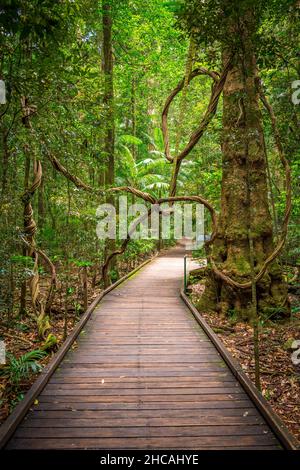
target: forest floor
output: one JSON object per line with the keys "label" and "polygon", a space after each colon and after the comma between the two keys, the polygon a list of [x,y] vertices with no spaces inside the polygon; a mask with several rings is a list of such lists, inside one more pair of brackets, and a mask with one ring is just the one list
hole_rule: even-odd
{"label": "forest floor", "polygon": [[[68,277],[68,286],[73,286],[68,292],[68,303],[67,316],[65,313],[65,285],[58,285],[54,302],[51,309],[50,321],[51,329],[47,331],[45,337],[50,332],[57,337],[57,343],[39,363],[43,367],[52,359],[53,355],[79,321],[84,310],[82,297],[83,297],[81,277],[78,269],[75,265],[71,270]],[[46,340],[38,336],[36,320],[29,315],[33,314],[29,297],[26,305],[28,314],[22,316],[15,314],[8,319],[3,316],[0,325],[0,340],[4,340],[6,351],[12,354],[16,359],[27,353],[34,350],[41,350]],[[18,382],[14,383],[14,372],[12,371],[9,377],[7,374],[7,369],[2,365],[0,369],[0,424],[4,421],[22,399],[37,377],[37,374],[32,374]],[[145,255],[141,254],[133,261],[130,264],[119,262],[119,276],[121,277],[133,270],[134,268],[153,255],[153,253]],[[89,305],[101,292],[101,288],[100,284],[93,285],[92,278],[92,271],[88,277],[88,295]],[[40,289],[43,296],[43,290],[47,291],[48,279],[42,275],[40,277]],[[19,291],[16,289],[15,296],[19,297]]]}
{"label": "forest floor", "polygon": [[[261,381],[262,393],[273,409],[282,420],[291,433],[300,441],[300,366],[295,366],[291,359],[292,350],[290,348],[292,340],[300,340],[300,296],[290,294],[290,298],[293,314],[292,321],[281,323],[267,322],[261,326],[260,335],[260,349]],[[205,319],[225,345],[228,350],[238,361],[249,378],[254,382],[253,335],[253,328],[245,322],[238,321],[236,317],[224,317],[217,313],[206,313],[200,312]],[[205,289],[203,284],[199,283],[191,286],[191,301],[199,299]]]}

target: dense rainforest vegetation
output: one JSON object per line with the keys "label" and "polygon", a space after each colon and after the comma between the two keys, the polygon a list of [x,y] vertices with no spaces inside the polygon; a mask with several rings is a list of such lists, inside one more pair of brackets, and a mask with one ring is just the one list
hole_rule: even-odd
{"label": "dense rainforest vegetation", "polygon": [[[170,206],[176,201],[193,201],[205,205],[205,246],[193,255],[207,261],[207,265],[192,272],[190,290],[193,301],[225,338],[225,344],[252,368],[249,373],[293,431],[299,432],[299,371],[290,361],[291,343],[299,337],[299,273],[300,159],[299,136],[300,102],[299,24],[300,4],[294,0],[74,0],[2,0],[0,11],[0,168],[1,245],[0,286],[1,336],[7,345],[9,362],[2,369],[2,418],[6,417],[23,395],[33,377],[65,338],[93,298],[104,288],[156,252],[175,244],[177,240],[100,240],[96,233],[96,210],[100,203],[114,203],[117,195],[129,195],[130,202],[165,203]],[[267,342],[268,334],[279,349],[273,357],[282,362],[282,373],[276,386],[277,370],[263,373],[259,366],[261,337]],[[239,355],[233,345],[244,336],[248,339],[247,348]],[[291,397],[290,408],[285,408],[287,398],[278,399],[284,393]]]}

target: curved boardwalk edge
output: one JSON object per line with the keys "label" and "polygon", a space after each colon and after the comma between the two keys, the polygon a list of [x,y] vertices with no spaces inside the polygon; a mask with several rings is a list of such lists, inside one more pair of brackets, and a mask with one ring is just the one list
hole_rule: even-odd
{"label": "curved boardwalk edge", "polygon": [[181,290],[180,295],[183,300],[192,313],[194,317],[210,339],[234,375],[261,413],[281,443],[284,449],[289,450],[300,450],[300,446],[296,438],[291,434],[282,421],[274,411],[268,402],[256,388],[252,382],[245,373],[238,362],[235,359],[229,352],[216,334],[201,315],[182,289]]}
{"label": "curved boardwalk edge", "polygon": [[[101,294],[92,304],[66,342],[44,372],[33,386],[34,395],[27,397],[27,405],[6,430],[2,428],[7,449],[169,449],[296,449],[297,445],[285,432],[279,420],[275,420],[253,386],[249,385],[241,369],[180,289],[183,272],[183,251],[175,248],[152,261],[148,260]],[[147,264],[138,276],[133,274]],[[36,396],[39,403],[31,407]],[[70,347],[77,337],[76,348]]]}
{"label": "curved boardwalk edge", "polygon": [[47,366],[45,366],[34,383],[30,388],[23,399],[16,407],[0,427],[0,449],[3,449],[26,414],[33,402],[46,386],[51,377],[62,361],[76,339],[91,316],[91,315],[103,297],[132,276],[150,262],[157,257],[157,254],[148,259],[100,293],[100,294],[91,304],[78,322],[73,330],[55,354]]}

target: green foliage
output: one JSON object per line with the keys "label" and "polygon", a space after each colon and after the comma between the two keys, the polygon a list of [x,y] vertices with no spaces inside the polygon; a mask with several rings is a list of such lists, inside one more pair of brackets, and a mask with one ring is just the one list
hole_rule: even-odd
{"label": "green foliage", "polygon": [[155,241],[153,240],[131,240],[128,246],[128,248],[124,254],[124,258],[127,259],[132,259],[136,258],[139,253],[147,254],[154,250],[155,245]]}
{"label": "green foliage", "polygon": [[31,329],[30,328],[28,325],[27,325],[23,323],[16,323],[13,325],[14,329],[15,329],[19,331],[23,331],[25,332]]}
{"label": "green foliage", "polygon": [[24,395],[23,393],[19,393],[10,403],[10,413],[12,412],[16,405],[24,399]]}
{"label": "green foliage", "polygon": [[10,382],[14,385],[19,385],[22,380],[28,379],[31,374],[35,374],[41,371],[43,367],[37,362],[45,357],[46,353],[41,350],[33,350],[17,358],[11,353],[7,353],[8,364],[1,368],[1,374],[9,378]]}
{"label": "green foliage", "polygon": [[204,246],[196,250],[193,250],[192,255],[192,256],[194,259],[205,258],[205,254],[206,255]]}
{"label": "green foliage", "polygon": [[117,281],[119,276],[118,277],[118,273],[117,270],[113,269],[112,269],[109,271],[109,275],[112,283],[116,282]]}
{"label": "green foliage", "polygon": [[68,296],[72,295],[75,289],[73,288],[75,287],[67,287],[66,292],[66,293]]}
{"label": "green foliage", "polygon": [[[294,0],[284,0],[279,2],[278,0],[230,0],[226,1],[222,0],[207,0],[199,2],[198,0],[186,0],[184,7],[178,10],[178,22],[184,30],[192,33],[199,43],[203,43],[209,48],[218,41],[227,47],[236,47],[243,46],[238,42],[238,38],[228,35],[228,30],[233,23],[238,23],[240,19],[248,17],[249,22],[249,10],[252,14],[251,20],[255,22],[257,31],[263,23],[264,18],[274,18],[278,22],[290,12],[294,12]],[[261,39],[258,34],[258,44]]]}
{"label": "green foliage", "polygon": [[[0,175],[1,242],[0,247],[0,314],[17,314],[20,286],[33,276],[33,258],[24,255],[18,234],[23,224],[23,208],[20,197],[23,192],[26,161],[25,147],[29,145],[32,171],[33,157],[41,160],[43,168],[43,188],[36,193],[33,200],[34,217],[37,223],[36,241],[55,264],[59,278],[63,280],[63,297],[71,298],[75,293],[72,277],[73,268],[102,266],[106,245],[96,237],[96,208],[105,198],[80,191],[52,168],[47,158],[48,151],[55,156],[70,172],[97,189],[104,184],[107,156],[104,151],[105,113],[102,35],[102,9],[100,3],[87,0],[66,1],[4,0],[1,5],[0,20],[1,75],[7,86],[8,107],[1,107],[0,141],[7,135],[8,160],[5,167],[5,153],[2,147]],[[137,0],[112,2],[113,21],[115,145],[115,185],[130,185],[160,198],[168,195],[172,166],[166,162],[161,127],[161,113],[166,99],[184,74],[189,35],[193,34],[198,47],[193,66],[221,70],[221,50],[237,38],[226,34],[229,18],[239,19],[251,5],[258,28],[254,43],[260,75],[277,117],[284,148],[292,167],[293,203],[287,242],[282,257],[284,261],[294,264],[299,262],[299,229],[300,207],[299,179],[300,165],[298,124],[300,107],[291,103],[291,83],[299,77],[298,34],[299,8],[293,8],[292,0],[230,0],[225,2],[221,0]],[[222,135],[222,105],[221,101],[216,115],[201,140],[183,162],[178,180],[178,194],[199,194],[211,201],[216,210],[220,211],[222,170],[222,155],[220,143]],[[178,149],[183,149],[206,110],[211,90],[211,79],[205,75],[193,80],[187,89],[185,117],[180,116],[180,95],[176,97],[169,110],[170,153],[174,155],[179,125],[182,130]],[[285,198],[282,169],[278,159],[269,118],[263,110],[263,118],[276,210],[280,227],[284,216]],[[131,241],[122,259],[131,262],[155,249],[156,241]],[[20,110],[20,96],[26,96],[30,105],[37,107],[37,112],[31,116],[32,132],[24,127]],[[47,316],[39,319],[41,338],[46,335],[50,326]],[[210,216],[205,212],[206,233],[210,232]],[[45,264],[39,271],[44,279],[49,275]],[[80,299],[75,301],[76,313],[80,308]],[[202,250],[195,255],[201,257],[206,255]],[[114,270],[111,275],[115,281],[117,275]],[[136,197],[129,202],[140,202]]]}
{"label": "green foliage", "polygon": [[58,342],[57,338],[54,334],[50,333],[49,333],[46,339],[41,348],[42,351],[49,351],[53,349],[57,346],[57,342]]}
{"label": "green foliage", "polygon": [[235,309],[229,309],[227,313],[228,320],[230,324],[235,325],[238,321],[240,317],[239,312]]}
{"label": "green foliage", "polygon": [[277,306],[279,307],[269,307],[265,308],[263,312],[260,312],[261,317],[260,321],[261,325],[263,325],[267,323],[267,322],[271,320],[276,322],[277,321],[281,319],[286,313],[285,309],[283,307]]}
{"label": "green foliage", "polygon": [[10,261],[14,263],[18,263],[23,264],[27,266],[28,265],[33,265],[34,262],[33,261],[32,257],[19,255],[13,255],[15,256],[11,256]]}
{"label": "green foliage", "polygon": [[93,263],[89,261],[81,260],[77,260],[73,258],[69,260],[69,261],[73,263],[78,267],[87,267],[92,266]]}
{"label": "green foliage", "polygon": [[120,142],[126,145],[131,145],[129,144],[136,145],[141,145],[143,141],[135,136],[131,135],[122,135],[119,140]]}

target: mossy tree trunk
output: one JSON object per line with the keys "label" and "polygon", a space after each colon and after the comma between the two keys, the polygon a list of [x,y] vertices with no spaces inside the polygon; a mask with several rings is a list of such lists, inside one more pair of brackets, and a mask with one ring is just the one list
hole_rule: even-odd
{"label": "mossy tree trunk", "polygon": [[[257,86],[257,70],[252,37],[252,19],[250,13],[242,22],[234,27],[234,33],[239,42],[233,68],[229,72],[223,92],[223,106],[222,167],[223,171],[222,182],[221,209],[218,226],[218,234],[213,247],[213,256],[219,267],[223,272],[238,281],[245,282],[251,280],[251,257],[248,239],[252,238],[254,255],[253,263],[256,274],[266,259],[274,249],[272,219],[269,208],[266,163],[266,154]],[[215,310],[215,305],[223,314],[233,309],[243,317],[251,317],[251,290],[235,290],[222,281],[211,275],[207,281],[206,289],[201,303]],[[287,288],[283,280],[282,273],[278,263],[274,262],[257,285],[258,310],[272,313],[279,308],[283,312],[287,312]],[[224,63],[228,59],[228,48],[223,54]]]}

